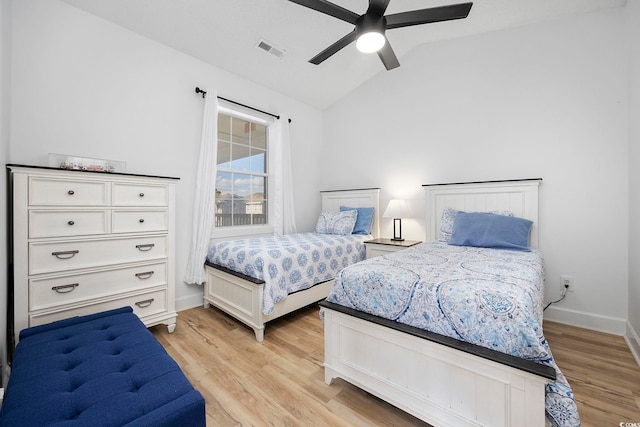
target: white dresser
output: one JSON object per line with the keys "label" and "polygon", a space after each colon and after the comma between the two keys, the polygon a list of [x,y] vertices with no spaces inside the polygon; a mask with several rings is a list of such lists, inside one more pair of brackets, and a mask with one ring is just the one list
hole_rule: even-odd
{"label": "white dresser", "polygon": [[7,165],[9,186],[9,294],[13,293],[14,331],[16,340],[21,329],[54,321],[129,305],[146,325],[166,324],[170,333],[176,324],[174,235],[175,225],[175,178],[145,176],[129,174],[74,171],[19,165]]}

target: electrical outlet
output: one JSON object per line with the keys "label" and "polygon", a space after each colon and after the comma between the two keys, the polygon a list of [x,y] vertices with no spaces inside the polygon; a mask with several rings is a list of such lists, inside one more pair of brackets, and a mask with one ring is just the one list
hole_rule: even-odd
{"label": "electrical outlet", "polygon": [[561,291],[566,288],[567,292],[575,292],[575,282],[574,277],[570,276],[562,275],[560,278],[560,285]]}

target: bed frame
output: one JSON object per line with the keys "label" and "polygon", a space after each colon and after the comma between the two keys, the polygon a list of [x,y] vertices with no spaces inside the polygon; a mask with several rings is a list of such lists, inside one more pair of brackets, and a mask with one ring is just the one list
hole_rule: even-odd
{"label": "bed frame", "polygon": [[[252,328],[258,342],[263,342],[265,324],[274,319],[326,298],[330,291],[333,280],[329,280],[316,285],[308,289],[294,293],[276,304],[272,313],[266,316],[262,311],[262,304],[264,288],[264,282],[260,280],[217,266],[207,263],[205,267],[207,278],[204,294],[204,307],[207,308],[211,305],[227,313]],[[375,211],[372,229],[373,237],[379,237],[379,188],[368,189],[325,191],[321,191],[321,202],[322,210],[338,211],[341,205],[352,207],[375,207]]]}
{"label": "bed frame", "polygon": [[[324,313],[325,347],[325,382],[330,385],[334,378],[341,378],[371,393],[422,420],[436,426],[515,426],[538,427],[545,425],[545,385],[556,376],[553,368],[370,315],[335,304],[321,301]],[[535,221],[531,236],[532,247],[538,245],[538,187],[541,179],[507,181],[425,185],[427,213],[427,241],[437,239],[442,209],[449,207],[467,211],[510,210],[517,216]]]}

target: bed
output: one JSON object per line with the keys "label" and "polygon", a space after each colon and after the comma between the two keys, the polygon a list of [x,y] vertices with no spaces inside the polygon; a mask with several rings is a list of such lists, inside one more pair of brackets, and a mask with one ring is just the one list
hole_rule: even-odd
{"label": "bed", "polygon": [[[253,329],[257,342],[263,342],[265,323],[325,298],[329,292],[335,273],[347,265],[365,259],[364,241],[379,236],[379,188],[366,189],[327,191],[321,191],[321,219],[324,212],[338,212],[344,207],[360,209],[365,207],[372,216],[369,234],[336,235],[307,233],[215,243],[210,249],[205,266],[207,274],[204,295],[204,307],[213,306],[227,313]],[[304,268],[298,276],[288,275],[294,277],[296,292],[291,291],[293,285],[289,282],[283,283],[283,270],[291,267],[284,264],[285,258],[292,259],[294,264],[303,264]],[[327,248],[331,254],[331,260],[324,258]],[[339,244],[340,249],[334,249],[334,244]]]}
{"label": "bed", "polygon": [[[343,269],[336,278],[328,298],[321,303],[325,332],[325,380],[327,384],[339,377],[436,426],[540,426],[547,425],[574,426],[580,423],[571,389],[556,365],[542,333],[542,312],[544,277],[542,254],[538,250],[538,179],[508,181],[434,185],[425,186],[427,211],[427,243],[385,256],[371,259]],[[492,212],[458,217],[462,228],[462,218],[499,217],[500,222],[527,224],[526,233],[532,249],[528,251],[473,247],[458,235],[441,237],[448,225],[448,212]],[[438,238],[451,239],[450,243],[438,242]]]}

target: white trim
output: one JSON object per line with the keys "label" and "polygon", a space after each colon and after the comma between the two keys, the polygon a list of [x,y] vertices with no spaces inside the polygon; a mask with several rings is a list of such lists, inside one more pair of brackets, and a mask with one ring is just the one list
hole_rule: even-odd
{"label": "white trim", "polygon": [[222,227],[214,228],[212,235],[212,239],[228,239],[248,237],[254,237],[260,235],[273,235],[274,231],[274,227],[271,225],[246,225],[248,226]]}
{"label": "white trim", "polygon": [[194,295],[190,295],[176,299],[176,311],[178,312],[193,308],[199,307],[203,306],[203,287],[198,285],[198,289],[202,290],[202,293]]}
{"label": "white trim", "polygon": [[[269,120],[258,117],[244,112],[239,110],[241,108],[240,106],[233,108],[220,105],[220,103],[225,103],[224,99],[219,101],[218,111],[229,116],[245,120],[266,126],[269,126],[273,120]],[[234,109],[238,107],[239,109]]]}
{"label": "white trim", "polygon": [[628,321],[627,323],[626,335],[624,337],[629,347],[629,348],[637,363],[640,367],[640,337],[637,331],[635,331],[632,325]]}
{"label": "white trim", "polygon": [[550,306],[544,313],[544,320],[546,320],[569,325],[622,336],[625,334],[626,326],[626,319],[599,315],[591,313],[559,307]]}

